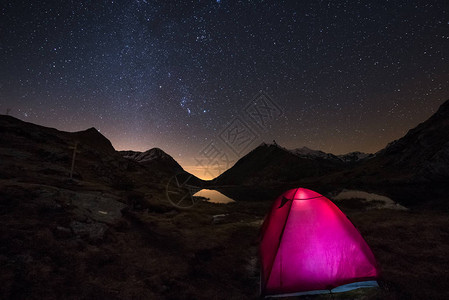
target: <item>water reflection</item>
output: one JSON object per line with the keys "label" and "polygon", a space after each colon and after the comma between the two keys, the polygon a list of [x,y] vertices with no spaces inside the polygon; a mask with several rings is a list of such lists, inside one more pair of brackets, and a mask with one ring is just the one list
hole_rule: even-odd
{"label": "water reflection", "polygon": [[207,201],[212,203],[216,203],[225,204],[235,202],[234,200],[217,191],[217,190],[206,189],[202,189],[194,194],[193,196],[197,196],[206,198],[208,199]]}
{"label": "water reflection", "polygon": [[381,195],[367,192],[359,190],[349,190],[343,189],[342,191],[332,198],[337,201],[342,200],[356,199],[360,199],[367,202],[371,202],[371,204],[376,204],[370,208],[385,208],[390,209],[407,210],[407,208],[395,202],[391,198]]}

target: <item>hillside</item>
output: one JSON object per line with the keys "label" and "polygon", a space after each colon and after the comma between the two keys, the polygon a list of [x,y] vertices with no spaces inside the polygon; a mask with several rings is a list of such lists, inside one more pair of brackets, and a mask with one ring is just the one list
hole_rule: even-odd
{"label": "hillside", "polygon": [[375,154],[370,154],[359,152],[353,152],[343,155],[335,155],[317,150],[313,150],[306,147],[288,150],[277,145],[262,144],[243,157],[233,166],[215,179],[216,185],[274,185],[294,183],[354,184],[409,183],[445,183],[449,181],[449,100],[441,105],[437,112],[426,121],[413,128],[403,137],[391,143],[385,148]]}
{"label": "hillside", "polygon": [[274,144],[267,144],[263,143],[236,162],[236,164],[215,179],[214,182],[218,185],[267,185],[280,184],[296,180],[303,178],[320,176],[343,169],[345,165],[340,159],[328,159],[327,157],[315,156],[313,158],[301,156],[291,151]]}
{"label": "hillside", "polygon": [[129,151],[118,151],[125,158],[133,160],[146,167],[150,169],[163,169],[168,172],[173,173],[184,172],[183,168],[169,155],[159,148],[153,148],[143,152],[127,150]]}
{"label": "hillside", "polygon": [[362,162],[356,168],[335,174],[321,180],[329,182],[340,182],[379,183],[399,183],[403,184],[412,183],[420,183],[443,184],[449,182],[449,100],[442,104],[435,114],[432,115],[429,119],[412,129],[403,137],[392,142],[383,149],[378,152],[373,158]]}
{"label": "hillside", "polygon": [[[115,151],[108,139],[93,128],[85,131],[70,133],[25,122],[10,116],[0,116],[0,251],[1,279],[0,299],[211,299],[219,295],[223,299],[250,298],[257,293],[257,279],[242,281],[241,277],[255,276],[245,268],[257,253],[255,239],[256,227],[247,224],[256,220],[255,216],[237,209],[238,213],[231,224],[218,227],[210,223],[214,215],[229,214],[224,206],[217,206],[201,201],[194,210],[184,211],[170,204],[165,194],[167,182],[173,175],[162,161],[150,167],[128,158]],[[73,178],[70,178],[71,163],[75,144],[76,152]],[[186,193],[183,189],[171,189],[178,194]],[[233,241],[233,247],[223,247]],[[204,278],[208,278],[208,284],[204,285]],[[243,216],[247,222],[240,223]]]}

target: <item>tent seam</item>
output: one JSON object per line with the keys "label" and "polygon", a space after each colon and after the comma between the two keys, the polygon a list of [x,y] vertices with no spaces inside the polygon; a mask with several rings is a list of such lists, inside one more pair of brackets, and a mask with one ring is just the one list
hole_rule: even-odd
{"label": "tent seam", "polygon": [[269,273],[267,277],[266,281],[264,284],[265,288],[270,278],[272,271],[273,266],[275,261],[278,254],[279,248],[281,244],[283,237],[285,229],[291,210],[292,204],[293,206],[293,201],[299,188],[297,188],[293,195],[289,209],[285,219],[285,222],[282,229],[277,247],[275,248],[277,249],[272,263],[269,269]]}

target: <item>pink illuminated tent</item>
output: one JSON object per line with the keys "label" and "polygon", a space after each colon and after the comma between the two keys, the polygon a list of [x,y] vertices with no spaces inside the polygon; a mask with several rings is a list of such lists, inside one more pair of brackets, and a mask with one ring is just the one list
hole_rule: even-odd
{"label": "pink illuminated tent", "polygon": [[374,255],[367,244],[358,231],[344,214],[328,199],[314,191],[302,188],[287,191],[275,200],[272,208],[262,225],[260,250],[261,260],[261,291],[263,296],[287,296],[341,292],[363,287],[369,287],[378,286],[376,280],[379,274],[379,270]]}

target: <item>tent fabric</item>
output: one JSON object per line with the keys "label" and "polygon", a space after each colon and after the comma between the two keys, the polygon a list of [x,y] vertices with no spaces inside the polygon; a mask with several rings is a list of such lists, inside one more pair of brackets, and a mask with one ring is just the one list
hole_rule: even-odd
{"label": "tent fabric", "polygon": [[288,190],[276,199],[261,228],[260,256],[261,260],[261,291],[263,295],[313,294],[325,291],[331,292],[370,286],[379,277],[379,269],[374,256],[368,245],[358,231],[345,215],[327,198],[311,190],[300,188]]}

